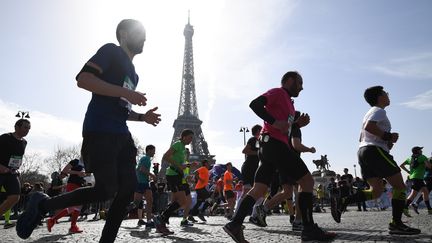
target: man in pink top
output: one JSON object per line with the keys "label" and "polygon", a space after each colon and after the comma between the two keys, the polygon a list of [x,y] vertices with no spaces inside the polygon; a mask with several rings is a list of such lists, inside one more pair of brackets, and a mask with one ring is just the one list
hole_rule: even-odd
{"label": "man in pink top", "polygon": [[302,89],[303,80],[300,74],[294,71],[289,71],[281,78],[281,87],[271,89],[255,99],[250,103],[250,107],[260,118],[264,120],[264,124],[260,139],[260,145],[259,156],[261,163],[255,175],[255,182],[253,187],[243,199],[233,219],[222,228],[237,242],[247,242],[244,238],[242,225],[245,218],[252,208],[256,200],[265,195],[271,182],[273,173],[279,171],[280,183],[284,189],[288,187],[290,181],[296,181],[300,186],[300,190],[298,201],[302,215],[302,219],[304,226],[301,237],[303,241],[308,241],[313,240],[324,241],[333,239],[336,234],[324,231],[315,224],[312,215],[313,200],[312,193],[314,182],[312,177],[307,167],[303,161],[294,150],[289,147],[289,138],[295,114],[295,109],[291,97],[297,97]]}

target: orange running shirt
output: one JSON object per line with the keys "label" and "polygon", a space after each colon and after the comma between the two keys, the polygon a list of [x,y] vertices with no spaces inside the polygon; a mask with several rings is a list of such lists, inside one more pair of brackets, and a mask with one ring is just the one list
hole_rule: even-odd
{"label": "orange running shirt", "polygon": [[[227,170],[224,174],[224,191],[233,190],[232,179],[233,181],[232,173],[231,173]],[[226,181],[230,181],[229,183]]]}
{"label": "orange running shirt", "polygon": [[195,189],[201,189],[207,186],[208,185],[209,177],[209,172],[207,168],[203,166],[195,170],[198,172],[198,176],[199,178],[196,184]]}

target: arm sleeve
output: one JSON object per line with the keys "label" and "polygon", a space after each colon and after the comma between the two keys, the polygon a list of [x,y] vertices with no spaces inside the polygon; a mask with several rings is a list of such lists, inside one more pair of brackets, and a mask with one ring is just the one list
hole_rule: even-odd
{"label": "arm sleeve", "polygon": [[273,124],[275,121],[275,119],[266,111],[265,106],[267,103],[267,98],[264,96],[259,96],[251,102],[249,106],[254,112],[254,113],[262,119],[270,124]]}
{"label": "arm sleeve", "polygon": [[101,68],[103,73],[107,69],[111,66],[112,60],[113,60],[118,47],[114,44],[110,43],[112,44],[106,44],[100,48],[94,56],[90,58],[89,62],[91,62],[97,65]]}

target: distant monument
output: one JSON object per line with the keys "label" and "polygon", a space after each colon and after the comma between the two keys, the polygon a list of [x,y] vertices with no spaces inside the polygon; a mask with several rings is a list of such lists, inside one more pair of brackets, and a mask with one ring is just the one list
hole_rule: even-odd
{"label": "distant monument", "polygon": [[320,184],[326,187],[329,182],[331,177],[335,177],[336,175],[335,171],[329,170],[330,165],[328,160],[327,155],[321,155],[321,158],[317,160],[313,160],[313,162],[316,166],[317,170],[312,172],[312,176],[313,176],[315,183],[316,187],[319,183]]}
{"label": "distant monument", "polygon": [[[190,19],[188,16],[188,22],[186,25],[183,33],[185,38],[185,45],[183,61],[182,83],[181,87],[179,107],[178,112],[178,116],[173,125],[174,129],[174,133],[170,144],[172,144],[177,141],[180,137],[181,132],[185,129],[190,129],[194,132],[194,136],[190,146],[191,148],[189,160],[191,161],[201,161],[206,158],[213,165],[215,161],[214,156],[209,152],[208,145],[204,137],[201,126],[202,122],[199,118],[196,98],[195,87],[193,52],[192,38],[194,33],[194,28],[190,23]],[[165,175],[166,168],[168,167],[168,163],[166,161],[162,161],[160,173],[161,175]]]}

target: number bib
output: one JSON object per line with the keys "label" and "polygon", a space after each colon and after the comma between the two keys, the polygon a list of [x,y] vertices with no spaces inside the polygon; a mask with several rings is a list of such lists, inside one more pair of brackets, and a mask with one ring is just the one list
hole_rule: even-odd
{"label": "number bib", "polygon": [[12,169],[17,170],[19,169],[22,163],[22,156],[11,156],[10,161],[9,159],[8,167]]}
{"label": "number bib", "polygon": [[[133,82],[132,82],[128,76],[126,76],[124,80],[123,87],[128,89],[131,90],[135,90],[136,88],[136,87]],[[130,113],[132,105],[126,98],[120,97],[121,101],[121,106],[123,106],[127,108]]]}

